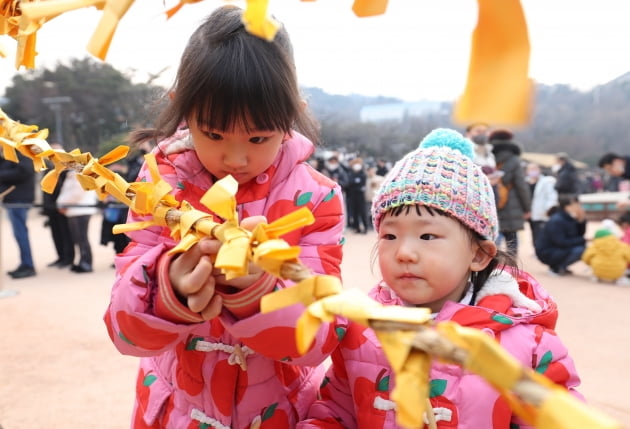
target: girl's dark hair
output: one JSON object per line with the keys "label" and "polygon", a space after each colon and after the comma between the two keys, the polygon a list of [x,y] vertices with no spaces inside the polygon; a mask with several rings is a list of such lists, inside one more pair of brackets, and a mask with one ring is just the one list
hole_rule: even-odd
{"label": "girl's dark hair", "polygon": [[279,28],[274,40],[270,42],[248,33],[242,22],[242,9],[229,4],[215,10],[197,29],[190,38],[182,56],[176,78],[172,87],[157,104],[162,108],[155,122],[155,129],[134,130],[129,139],[135,143],[151,138],[158,140],[170,136],[187,120],[195,121],[199,126],[228,132],[238,126],[243,126],[248,130],[277,130],[289,133],[294,128],[314,142],[318,142],[318,124],[306,107],[298,85],[292,47],[288,33],[284,27]]}
{"label": "girl's dark hair", "polygon": [[[514,268],[515,272],[519,273],[520,269],[514,255],[497,248],[497,253],[483,270],[476,272],[472,272],[470,279],[473,287],[471,300],[469,305],[474,305],[478,293],[482,288],[495,269],[501,270],[505,267],[510,267]],[[480,244],[484,241],[489,240],[462,223],[455,217],[439,209],[427,206],[423,206],[426,211],[432,216],[439,215],[449,217],[459,222],[473,242]],[[406,215],[411,209],[415,208],[416,213],[421,216],[420,205],[415,203],[414,205],[402,205],[391,209],[386,213],[392,216],[398,216],[404,211]],[[376,261],[376,253],[377,247],[374,247],[372,255],[372,261]],[[483,247],[480,247],[483,252]]]}

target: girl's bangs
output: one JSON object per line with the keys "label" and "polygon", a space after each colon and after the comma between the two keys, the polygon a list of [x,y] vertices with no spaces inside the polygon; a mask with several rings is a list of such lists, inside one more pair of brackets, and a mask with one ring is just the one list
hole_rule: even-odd
{"label": "girl's bangs", "polygon": [[247,58],[239,60],[223,58],[232,64],[218,63],[213,66],[197,89],[191,104],[196,107],[196,118],[198,125],[221,131],[233,130],[238,127],[244,127],[248,132],[259,130],[279,130],[289,133],[298,114],[299,105],[296,101],[297,88],[289,82],[278,78],[284,73],[277,71],[277,65],[259,58]]}

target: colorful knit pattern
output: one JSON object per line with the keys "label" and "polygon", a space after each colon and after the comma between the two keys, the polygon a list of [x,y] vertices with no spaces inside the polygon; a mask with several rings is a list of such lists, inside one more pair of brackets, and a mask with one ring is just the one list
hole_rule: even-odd
{"label": "colorful knit pattern", "polygon": [[494,194],[487,177],[473,161],[473,144],[456,131],[448,129],[436,129],[427,135],[416,150],[409,153],[394,166],[386,177],[372,203],[372,213],[375,230],[378,231],[382,217],[387,211],[399,206],[419,204],[440,210],[450,215],[485,238],[495,241],[498,235],[498,224]]}

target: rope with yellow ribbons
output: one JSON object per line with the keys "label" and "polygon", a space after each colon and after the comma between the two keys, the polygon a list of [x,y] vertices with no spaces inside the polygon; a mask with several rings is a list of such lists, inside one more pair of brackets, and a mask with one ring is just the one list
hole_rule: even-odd
{"label": "rope with yellow ribbons", "polygon": [[[45,192],[52,193],[62,170],[71,169],[77,171],[77,179],[84,190],[95,190],[101,201],[109,194],[139,215],[148,217],[145,221],[114,226],[114,233],[122,233],[154,226],[169,227],[172,238],[179,243],[169,253],[185,252],[203,237],[209,236],[220,240],[222,244],[216,258],[215,265],[229,279],[247,274],[249,262],[254,263],[273,276],[298,282],[304,281],[311,282],[313,277],[321,277],[320,282],[336,284],[340,281],[333,276],[314,276],[298,259],[300,246],[291,246],[280,238],[283,234],[313,223],[313,214],[305,207],[269,223],[259,223],[252,232],[240,226],[236,208],[236,194],[238,185],[235,179],[228,176],[216,182],[204,195],[200,201],[210,212],[194,209],[186,200],[180,203],[170,194],[172,187],[160,177],[154,154],[146,154],[145,159],[152,181],[129,183],[116,173],[106,167],[126,156],[129,148],[121,145],[99,159],[88,153],[82,153],[77,149],[70,152],[52,149],[46,140],[48,130],[39,131],[36,125],[24,125],[11,119],[0,108],[0,143],[6,160],[18,162],[18,152],[32,160],[36,171],[46,170],[46,159],[54,166],[42,179],[41,186]],[[226,221],[220,223],[213,221],[213,213]]]}
{"label": "rope with yellow ribbons", "polygon": [[[83,8],[94,7],[102,12],[101,18],[87,46],[87,51],[101,60],[105,60],[112,40],[119,23],[136,0],[0,0],[0,34],[11,36],[18,42],[16,61],[16,68],[22,66],[33,68],[37,53],[35,45],[37,31],[47,22],[62,14]],[[268,12],[268,0],[247,0],[243,18],[243,22],[249,32],[267,40],[273,40],[280,25]],[[384,13],[389,0],[355,0],[353,10],[357,16],[371,16]],[[186,4],[198,3],[203,0],[180,0],[177,4],[164,11],[166,19],[170,19]],[[5,57],[6,53],[0,50],[0,56]]]}
{"label": "rope with yellow ribbons", "polygon": [[261,303],[261,312],[269,312],[299,302],[306,306],[306,310],[298,320],[296,335],[297,348],[302,354],[308,349],[321,322],[332,322],[338,315],[373,329],[396,376],[396,386],[392,393],[392,399],[397,405],[397,423],[406,428],[423,427],[423,415],[432,413],[429,404],[429,373],[432,359],[437,359],[458,365],[481,376],[505,398],[513,411],[528,424],[544,429],[567,429],[579,427],[587,427],[593,429],[620,429],[621,425],[609,417],[575,399],[563,387],[556,385],[546,377],[522,365],[493,339],[479,330],[460,326],[453,322],[433,322],[428,308],[392,306],[381,305],[358,290],[343,291],[339,288],[317,288],[311,283],[302,283],[291,288],[278,291],[264,296]]}

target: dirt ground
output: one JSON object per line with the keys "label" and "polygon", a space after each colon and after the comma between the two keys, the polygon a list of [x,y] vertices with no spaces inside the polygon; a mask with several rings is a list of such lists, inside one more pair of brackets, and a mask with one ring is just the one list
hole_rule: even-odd
{"label": "dirt ground", "polygon": [[[89,227],[95,262],[95,272],[86,274],[78,274],[45,266],[55,258],[49,230],[43,227],[44,219],[32,209],[29,224],[35,262],[38,276],[14,281],[4,273],[15,268],[18,262],[17,249],[5,215],[0,224],[0,385],[0,424],[3,429],[20,429],[42,427],[57,429],[91,428],[96,429],[117,429],[129,427],[137,362],[136,358],[120,355],[110,342],[102,319],[108,303],[114,271],[111,267],[114,250],[99,244],[100,216],[94,216]],[[573,266],[576,272],[575,276],[559,278],[549,276],[545,267],[534,258],[527,230],[520,234],[520,255],[524,268],[541,281],[559,303],[560,317],[557,331],[569,348],[582,378],[581,390],[591,405],[616,419],[630,429],[630,401],[627,391],[630,380],[629,360],[630,336],[626,314],[630,298],[630,288],[590,282],[585,266],[580,263]],[[344,284],[348,287],[370,288],[376,280],[370,269],[370,254],[375,238],[374,234],[360,235],[348,233],[343,266]],[[591,236],[596,225],[588,224]]]}

